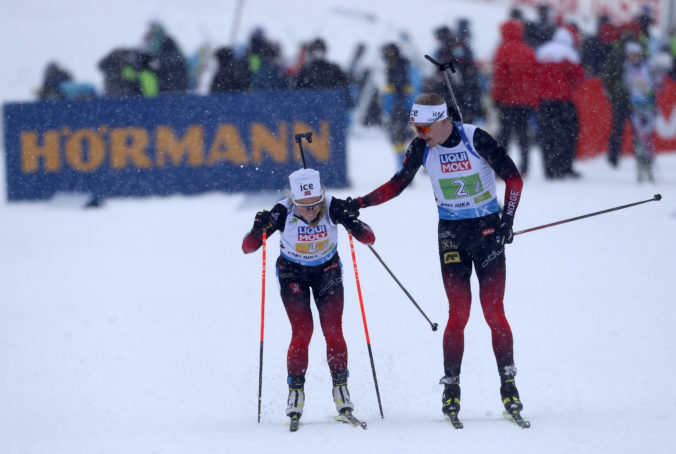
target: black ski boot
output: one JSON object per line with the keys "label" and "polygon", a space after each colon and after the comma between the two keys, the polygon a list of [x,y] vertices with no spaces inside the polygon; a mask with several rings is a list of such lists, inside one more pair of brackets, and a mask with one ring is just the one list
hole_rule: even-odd
{"label": "black ski boot", "polygon": [[521,410],[523,409],[523,405],[520,400],[519,394],[515,384],[516,369],[514,365],[503,367],[500,371],[501,386],[500,391],[502,402],[505,408],[504,415],[510,420],[522,428],[529,428],[531,425],[530,421],[525,420],[521,415]]}
{"label": "black ski boot", "polygon": [[500,391],[502,402],[507,412],[510,413],[515,410],[520,412],[523,408],[522,404],[519,397],[519,393],[515,383],[516,367],[512,365],[513,366],[505,366],[500,373],[501,384]]}
{"label": "black ski boot", "polygon": [[457,429],[462,428],[463,424],[459,420],[457,415],[460,409],[460,399],[461,393],[459,383],[459,376],[445,376],[441,378],[440,383],[444,385],[444,390],[442,396],[442,411],[449,422]]}

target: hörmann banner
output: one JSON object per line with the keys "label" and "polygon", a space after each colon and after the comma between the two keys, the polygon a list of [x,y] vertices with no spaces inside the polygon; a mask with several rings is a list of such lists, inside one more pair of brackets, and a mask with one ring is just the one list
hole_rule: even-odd
{"label": "h\u00f6rmann banner", "polygon": [[303,165],[293,135],[312,131],[312,143],[303,142],[307,165],[321,172],[323,184],[330,187],[347,186],[345,141],[346,123],[345,93],[340,91],[302,91],[247,93],[203,96],[179,95],[149,99],[137,98],[7,104],[3,106],[8,200],[46,199],[58,192],[85,192],[101,197],[118,197],[200,193],[208,191],[250,191],[282,189],[288,185],[287,175]]}

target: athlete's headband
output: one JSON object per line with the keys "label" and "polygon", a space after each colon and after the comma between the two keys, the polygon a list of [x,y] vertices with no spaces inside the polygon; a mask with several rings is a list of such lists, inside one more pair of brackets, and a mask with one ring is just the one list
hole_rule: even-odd
{"label": "athlete's headband", "polygon": [[413,104],[410,114],[410,122],[413,123],[429,124],[447,118],[447,107],[445,103],[443,104],[434,106],[418,104]]}

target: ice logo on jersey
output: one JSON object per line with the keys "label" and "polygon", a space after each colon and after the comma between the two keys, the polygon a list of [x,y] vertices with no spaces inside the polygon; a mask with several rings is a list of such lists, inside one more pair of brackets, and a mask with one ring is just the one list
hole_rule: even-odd
{"label": "ice logo on jersey", "polygon": [[328,237],[327,229],[325,225],[320,225],[315,227],[299,226],[298,229],[298,241],[308,242],[311,241],[316,241],[324,239]]}
{"label": "ice logo on jersey", "polygon": [[442,172],[447,173],[470,170],[471,168],[471,164],[469,160],[468,153],[463,151],[464,152],[449,153],[440,155],[440,163]]}

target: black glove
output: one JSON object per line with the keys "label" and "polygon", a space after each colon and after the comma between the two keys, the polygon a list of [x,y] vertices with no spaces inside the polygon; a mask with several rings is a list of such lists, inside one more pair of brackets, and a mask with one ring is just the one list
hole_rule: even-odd
{"label": "black glove", "polygon": [[513,242],[514,234],[513,235],[512,224],[513,220],[510,218],[503,218],[495,229],[492,237],[494,241],[500,245],[509,244]]}
{"label": "black glove", "polygon": [[253,230],[258,231],[267,230],[272,227],[271,220],[271,216],[269,210],[264,210],[256,213],[256,214],[253,226]]}
{"label": "black glove", "polygon": [[358,220],[359,212],[359,202],[348,197],[344,202],[342,210],[337,213],[335,221],[345,226],[345,228],[351,231],[357,232],[361,231],[362,226],[360,221]]}
{"label": "black glove", "polygon": [[346,208],[351,211],[356,211],[358,217],[359,210],[361,207],[361,198],[353,199],[349,196],[345,201]]}

